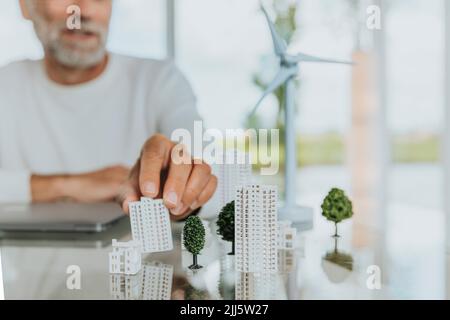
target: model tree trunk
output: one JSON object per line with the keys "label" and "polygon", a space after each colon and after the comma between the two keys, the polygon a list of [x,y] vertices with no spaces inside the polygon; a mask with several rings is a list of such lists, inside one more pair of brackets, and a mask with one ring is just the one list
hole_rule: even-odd
{"label": "model tree trunk", "polygon": [[197,255],[195,254],[193,254],[193,263],[190,267],[189,265],[189,269],[194,269],[192,270],[200,269],[203,267],[199,265],[198,266],[198,262]]}
{"label": "model tree trunk", "polygon": [[338,230],[338,224],[339,223],[335,222],[335,233],[333,237],[338,238],[339,237]]}
{"label": "model tree trunk", "polygon": [[229,254],[228,252],[228,255],[235,255],[235,241],[232,241],[232,250]]}
{"label": "model tree trunk", "polygon": [[199,265],[197,260],[197,256],[198,255],[194,254],[192,256],[192,264],[193,265],[189,266],[189,269],[193,270],[197,270],[203,268],[203,267]]}

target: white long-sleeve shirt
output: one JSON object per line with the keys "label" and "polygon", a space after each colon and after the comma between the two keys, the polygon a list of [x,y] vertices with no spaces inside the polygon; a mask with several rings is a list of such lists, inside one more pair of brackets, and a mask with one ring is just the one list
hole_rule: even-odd
{"label": "white long-sleeve shirt", "polygon": [[196,107],[196,99],[188,82],[172,62],[132,58],[111,53],[107,68],[101,76],[85,84],[70,86],[62,86],[53,82],[47,77],[42,61],[25,61],[13,63],[0,69],[0,203],[25,203],[30,201],[30,174],[50,174],[87,172],[111,165],[122,164],[130,166],[135,162],[144,143],[150,136],[158,132],[170,137],[172,131],[178,128],[192,129],[194,121],[199,119]]}

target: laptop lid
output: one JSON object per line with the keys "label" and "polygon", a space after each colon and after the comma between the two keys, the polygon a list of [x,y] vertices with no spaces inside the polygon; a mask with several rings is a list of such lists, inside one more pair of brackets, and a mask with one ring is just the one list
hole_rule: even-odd
{"label": "laptop lid", "polygon": [[5,231],[44,231],[67,232],[99,232],[104,230],[125,216],[121,210],[120,206],[115,203],[81,204],[77,203],[54,203],[56,204],[8,205],[0,205],[0,230]]}

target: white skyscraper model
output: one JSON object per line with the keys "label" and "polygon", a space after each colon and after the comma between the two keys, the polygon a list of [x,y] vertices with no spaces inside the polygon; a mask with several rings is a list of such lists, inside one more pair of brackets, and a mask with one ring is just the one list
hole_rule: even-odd
{"label": "white skyscraper model", "polygon": [[113,251],[109,253],[109,272],[113,274],[124,274],[131,275],[135,274],[139,272],[141,268],[141,246],[139,242],[135,241],[123,242],[118,242],[115,238],[112,242]]}
{"label": "white skyscraper model", "polygon": [[236,300],[274,300],[281,299],[277,289],[278,279],[278,275],[275,273],[253,273],[241,272],[236,274],[235,297]]}
{"label": "white skyscraper model", "polygon": [[1,252],[0,250],[0,300],[4,300],[5,299],[4,294],[3,278],[2,269]]}
{"label": "white skyscraper model", "polygon": [[241,152],[237,150],[231,150],[224,153],[223,164],[217,165],[214,173],[215,173],[218,179],[218,184],[217,193],[219,197],[219,202],[220,208],[223,208],[225,205],[234,200],[237,187],[251,183],[252,167],[249,154]]}
{"label": "white skyscraper model", "polygon": [[277,246],[278,242],[277,205],[277,191],[276,186],[252,185],[240,187],[236,190],[235,204],[235,235],[236,257],[236,270],[240,272],[265,272],[263,273],[277,272]]}
{"label": "white skyscraper model", "polygon": [[141,198],[141,201],[137,202],[132,202],[129,206],[131,227],[133,239],[141,243],[143,253],[169,251],[173,249],[173,245],[172,236],[169,213],[168,209],[165,206],[162,199],[155,200],[148,198]]}

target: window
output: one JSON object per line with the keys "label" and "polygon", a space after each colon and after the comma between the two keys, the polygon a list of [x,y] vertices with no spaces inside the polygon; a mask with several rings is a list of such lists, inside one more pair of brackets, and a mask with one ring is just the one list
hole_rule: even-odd
{"label": "window", "polygon": [[245,116],[256,102],[261,92],[252,82],[253,75],[258,69],[262,55],[271,51],[271,44],[263,17],[258,12],[259,0],[178,0],[177,5],[177,58],[180,65],[189,77],[199,98],[199,108],[209,127],[220,128],[233,128],[242,127],[245,120]]}
{"label": "window", "polygon": [[27,58],[35,59],[42,56],[42,50],[36,38],[31,24],[23,19],[20,11],[18,1],[2,1],[0,4],[0,41],[2,44],[2,50],[0,50],[0,66],[2,66],[16,60]]}
{"label": "window", "polygon": [[[112,51],[129,55],[144,57],[164,58],[166,55],[166,0],[115,0],[108,47]],[[8,46],[2,46],[0,53],[0,66],[16,60],[27,59],[37,59],[42,57],[42,50],[40,44],[35,36],[32,24],[22,18],[19,6],[18,1],[0,1],[0,42]]]}

